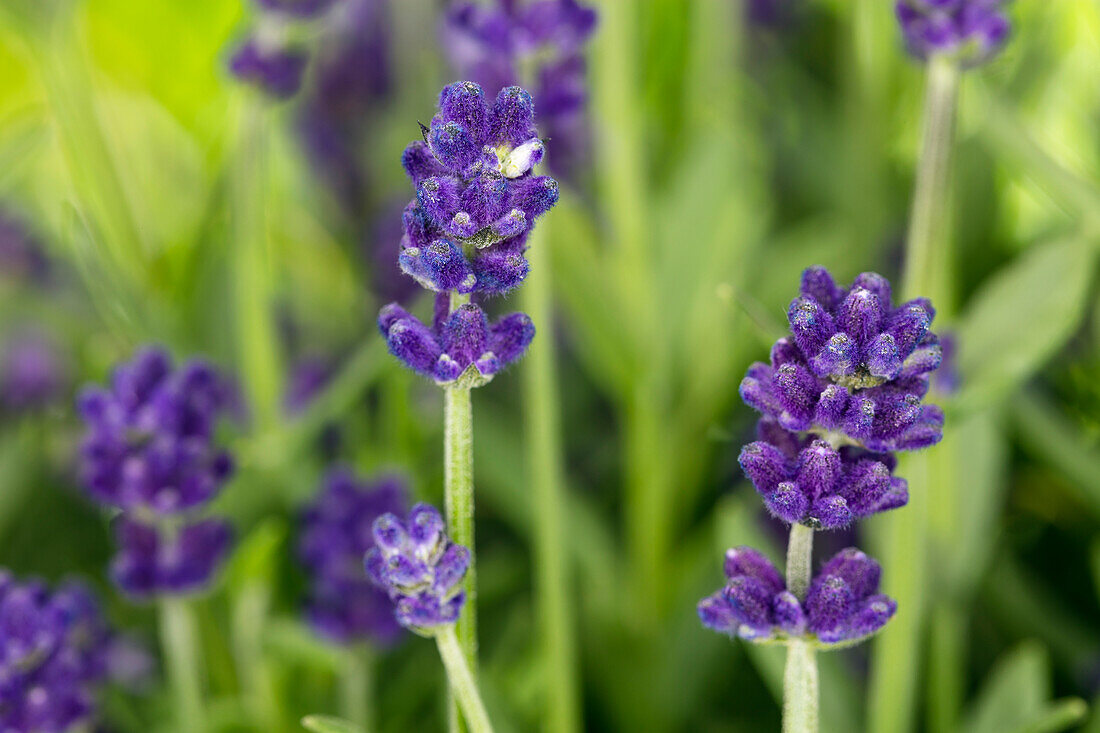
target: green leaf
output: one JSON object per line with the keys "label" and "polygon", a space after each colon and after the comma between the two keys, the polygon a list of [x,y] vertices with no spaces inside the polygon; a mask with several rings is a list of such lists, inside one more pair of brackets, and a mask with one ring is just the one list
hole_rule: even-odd
{"label": "green leaf", "polygon": [[302,718],[301,722],[302,726],[313,733],[363,733],[362,729],[350,722],[330,716],[314,715],[310,715]]}
{"label": "green leaf", "polygon": [[975,296],[958,330],[959,359],[966,386],[957,401],[962,408],[975,409],[1007,396],[1035,372],[1064,345],[1077,328],[1082,316],[1097,255],[1093,243],[1083,238],[1058,241],[1031,249],[991,278]]}
{"label": "green leaf", "polygon": [[229,585],[234,588],[239,589],[251,583],[257,582],[267,585],[274,583],[272,575],[279,565],[278,555],[287,535],[287,528],[285,520],[278,518],[270,518],[259,525],[246,536],[234,554],[228,573]]}
{"label": "green leaf", "polygon": [[1081,722],[1087,714],[1089,709],[1087,703],[1079,698],[1068,698],[1052,703],[1042,712],[1029,721],[1015,729],[1014,733],[1055,733],[1069,728]]}
{"label": "green leaf", "polygon": [[1046,649],[1037,642],[1029,641],[1021,644],[1000,658],[988,676],[968,717],[966,729],[967,733],[998,733],[1022,729],[1021,722],[1033,720],[1044,714],[1050,689],[1050,665]]}

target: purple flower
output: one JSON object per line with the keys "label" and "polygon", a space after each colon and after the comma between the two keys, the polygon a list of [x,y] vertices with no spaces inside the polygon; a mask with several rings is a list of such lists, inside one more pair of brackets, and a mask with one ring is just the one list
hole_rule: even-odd
{"label": "purple flower", "polygon": [[480,386],[486,383],[499,371],[522,356],[535,335],[535,328],[529,317],[521,313],[506,315],[491,326],[482,308],[472,304],[464,304],[448,315],[447,295],[437,296],[435,318],[431,329],[395,303],[385,306],[379,316],[379,328],[387,340],[390,352],[411,369],[444,385],[450,385],[461,379],[470,386]]}
{"label": "purple flower", "polygon": [[109,388],[87,387],[78,398],[78,408],[88,428],[81,445],[81,475],[88,490],[95,499],[123,510],[138,510],[156,515],[171,515],[193,509],[216,496],[233,469],[229,455],[214,445],[214,428],[218,417],[230,407],[231,393],[225,381],[206,362],[194,360],[175,370],[168,354],[159,348],[145,348],[130,361],[115,368]]}
{"label": "purple flower", "polygon": [[30,332],[10,339],[0,351],[0,408],[16,412],[40,409],[57,398],[66,384],[66,375],[62,360],[54,343],[42,333]]}
{"label": "purple flower", "polygon": [[558,203],[558,184],[550,177],[531,174],[545,152],[534,126],[534,104],[530,94],[517,86],[502,89],[492,104],[488,103],[480,86],[472,82],[458,82],[445,87],[440,96],[440,111],[423,131],[424,139],[410,144],[403,153],[402,164],[416,188],[416,198],[405,210],[400,267],[425,287],[438,292],[454,291],[503,293],[516,287],[527,274],[527,263],[523,256],[527,234],[537,218]]}
{"label": "purple flower", "polygon": [[850,441],[874,451],[908,450],[931,446],[942,437],[943,414],[939,407],[920,404],[929,387],[929,373],[939,366],[941,355],[937,339],[929,330],[934,311],[926,299],[916,299],[895,308],[891,305],[889,282],[874,273],[863,273],[848,289],[838,288],[825,268],[813,267],[803,273],[801,295],[792,302],[788,314],[793,337],[780,339],[772,349],[770,364],[753,363],[739,389],[743,400],[751,407],[777,420],[784,429],[794,431],[818,430],[843,433]]}
{"label": "purple flower", "polygon": [[992,57],[1004,43],[1011,29],[1009,21],[1003,10],[1003,0],[899,0],[896,4],[896,12],[907,46],[912,54],[923,61],[938,54],[954,57],[964,66],[978,65]]}
{"label": "purple flower", "polygon": [[148,524],[124,514],[115,520],[114,528],[118,551],[111,564],[110,572],[112,579],[119,588],[134,598],[144,598],[157,595],[171,595],[184,594],[200,590],[207,584],[228,553],[232,540],[232,528],[224,520],[212,518],[192,523],[169,525],[164,523]]}
{"label": "purple flower", "polygon": [[878,563],[853,547],[840,551],[824,565],[813,579],[805,601],[801,602],[788,591],[780,574],[762,554],[752,548],[740,547],[727,550],[724,567],[728,581],[724,588],[701,601],[697,608],[702,623],[713,630],[759,643],[781,641],[792,638],[813,640],[823,647],[845,646],[859,642],[882,628],[896,610],[896,602],[878,592],[881,569]]}
{"label": "purple flower", "polygon": [[112,635],[93,596],[79,584],[65,584],[52,594],[39,582],[17,582],[5,571],[0,571],[0,730],[18,732],[59,733],[90,721],[94,714],[94,690],[107,679],[107,660],[110,653]]}
{"label": "purple flower", "polygon": [[764,499],[766,506],[773,515],[789,523],[799,522],[816,529],[836,529],[848,526],[852,521],[905,505],[908,500],[907,481],[890,475],[897,462],[891,455],[875,453],[852,447],[834,448],[826,441],[809,437],[803,439],[782,429],[773,419],[763,417],[758,428],[761,439],[743,447],[739,459],[740,466]]}
{"label": "purple flower", "polygon": [[335,469],[325,477],[321,493],[303,514],[298,551],[309,578],[308,616],[315,630],[338,643],[350,643],[365,639],[382,644],[393,642],[400,632],[387,594],[375,586],[363,573],[363,557],[374,546],[373,524],[380,515],[405,511],[407,489],[404,481],[394,475],[371,481],[358,481],[347,469]]}
{"label": "purple flower", "polygon": [[232,74],[241,80],[253,84],[274,97],[284,99],[294,96],[299,90],[307,61],[306,53],[295,49],[272,45],[266,45],[259,37],[248,37],[237,49],[230,58],[229,67]]}
{"label": "purple flower", "polygon": [[373,531],[376,546],[367,553],[365,563],[370,578],[387,592],[395,604],[397,621],[410,630],[423,636],[431,636],[437,628],[457,621],[465,600],[461,585],[467,570],[470,554],[466,547],[450,543],[444,531],[444,522],[438,511],[428,504],[421,503],[414,506],[408,515],[407,522],[402,522],[395,514],[385,514],[375,521]]}
{"label": "purple flower", "polygon": [[20,221],[0,210],[0,276],[15,281],[25,281],[43,283],[49,276],[49,262],[39,244],[29,233]]}
{"label": "purple flower", "polygon": [[[469,2],[455,3],[445,17],[442,32],[444,44],[455,68],[461,75],[491,89],[526,83],[531,84],[539,104],[539,123],[554,142],[554,155],[548,161],[555,174],[569,175],[583,159],[589,143],[585,108],[587,99],[586,66],[581,51],[597,24],[597,12],[573,0],[537,0],[525,3],[512,0],[499,0],[488,5]],[[533,66],[534,78],[520,79],[519,68]]]}

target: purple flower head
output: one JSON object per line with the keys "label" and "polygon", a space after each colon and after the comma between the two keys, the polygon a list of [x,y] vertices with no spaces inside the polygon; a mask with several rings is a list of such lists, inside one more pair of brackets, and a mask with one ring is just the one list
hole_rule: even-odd
{"label": "purple flower head", "polygon": [[848,526],[852,521],[905,505],[908,500],[907,482],[891,474],[896,462],[891,455],[875,453],[848,446],[835,449],[826,441],[809,437],[802,439],[784,430],[770,418],[763,418],[758,428],[761,439],[743,447],[739,460],[741,467],[764,499],[766,506],[773,515],[789,523],[801,523],[816,529],[836,529]]}
{"label": "purple flower head", "polygon": [[943,413],[938,407],[920,403],[929,388],[929,373],[938,367],[942,358],[938,341],[929,330],[934,311],[926,299],[917,299],[893,308],[888,281],[873,273],[864,273],[847,289],[837,287],[826,269],[814,266],[803,273],[801,295],[792,302],[788,314],[793,337],[780,339],[772,349],[770,364],[753,363],[739,389],[743,400],[751,407],[777,420],[784,429],[794,431],[818,430],[841,433],[854,443],[875,451],[908,450],[931,446],[942,437]]}
{"label": "purple flower head", "polygon": [[724,566],[727,582],[724,588],[701,601],[697,608],[702,623],[713,630],[759,643],[780,642],[792,638],[809,639],[826,648],[853,644],[877,632],[896,611],[896,602],[878,593],[880,566],[854,547],[843,550],[825,564],[813,580],[805,601],[801,602],[788,591],[780,574],[762,554],[752,548],[740,547],[727,550]]}
{"label": "purple flower head", "polygon": [[6,571],[0,571],[0,730],[46,733],[61,733],[91,720],[94,714],[94,693],[97,686],[106,681],[108,656],[112,636],[95,599],[82,585],[64,584],[52,594],[39,582],[16,582]]}
{"label": "purple flower head", "polygon": [[381,516],[374,523],[373,531],[375,546],[365,556],[365,565],[370,578],[387,592],[396,606],[396,618],[401,625],[421,635],[431,636],[437,628],[457,621],[465,600],[461,585],[467,570],[470,554],[468,548],[450,542],[446,535],[443,519],[434,507],[421,503],[414,506],[404,523],[393,513]]}
{"label": "purple flower head", "polygon": [[39,244],[29,233],[20,221],[0,210],[0,277],[13,280],[41,283],[47,280],[49,273],[49,262]]}
{"label": "purple flower head", "polygon": [[408,145],[401,160],[416,189],[416,199],[407,206],[404,216],[405,233],[398,265],[426,288],[437,291],[503,293],[517,286],[527,274],[527,262],[523,256],[527,234],[538,218],[558,202],[558,183],[549,177],[533,175],[532,170],[544,155],[544,144],[537,136],[534,124],[534,104],[530,94],[519,87],[505,87],[491,103],[477,84],[469,81],[451,84],[440,93],[439,112],[423,131],[424,139]]}
{"label": "purple flower head", "polygon": [[0,350],[0,408],[16,412],[40,409],[55,400],[63,390],[67,381],[62,359],[55,344],[42,333],[31,332],[11,338]]}
{"label": "purple flower head", "polygon": [[437,299],[437,312],[431,329],[394,302],[383,308],[379,317],[379,326],[388,343],[390,352],[411,369],[445,386],[457,383],[467,386],[480,386],[488,382],[499,371],[522,356],[535,335],[535,328],[529,317],[521,313],[509,314],[490,326],[484,311],[472,304],[464,304],[448,315],[447,297],[441,294]]}
{"label": "purple flower head", "polygon": [[185,594],[198,591],[206,586],[225,558],[231,546],[233,533],[228,523],[217,518],[176,525],[146,524],[123,514],[115,520],[114,528],[118,551],[111,564],[110,571],[112,579],[119,588],[134,598],[146,598],[151,596]]}
{"label": "purple flower head", "polygon": [[240,80],[253,84],[275,98],[286,99],[295,95],[299,90],[307,61],[306,54],[299,50],[277,46],[266,46],[259,37],[248,37],[237,49],[230,58],[229,65],[230,72]]}
{"label": "purple flower head", "polygon": [[[586,67],[582,54],[583,46],[595,30],[598,18],[595,11],[573,0],[535,0],[528,2],[498,0],[487,5],[471,2],[456,2],[446,15],[442,29],[443,41],[455,69],[466,78],[474,80],[489,90],[516,84],[531,84],[539,104],[538,123],[554,141],[555,154],[548,162],[555,174],[571,174],[589,146],[585,107],[587,100]],[[533,67],[533,78],[520,79],[519,68]]]}
{"label": "purple flower head", "polygon": [[1003,9],[1004,0],[897,0],[896,13],[908,48],[913,55],[922,60],[939,55],[955,57],[963,66],[975,66],[991,58],[1005,42],[1012,27]]}
{"label": "purple flower head", "polygon": [[213,445],[216,419],[231,406],[232,394],[228,385],[205,361],[193,360],[176,369],[166,351],[148,347],[114,370],[109,388],[89,387],[81,393],[77,406],[88,428],[81,445],[80,464],[84,484],[94,498],[111,506],[158,515],[170,515],[194,509],[217,495],[233,467],[229,455]]}
{"label": "purple flower head", "polygon": [[384,644],[394,641],[400,632],[387,594],[375,586],[363,573],[363,557],[375,545],[373,527],[375,520],[384,514],[403,512],[406,505],[407,486],[402,478],[390,476],[367,482],[359,481],[347,469],[334,469],[325,477],[322,490],[315,501],[306,509],[302,517],[298,552],[309,578],[308,616],[315,629],[324,636],[342,644],[365,639]]}

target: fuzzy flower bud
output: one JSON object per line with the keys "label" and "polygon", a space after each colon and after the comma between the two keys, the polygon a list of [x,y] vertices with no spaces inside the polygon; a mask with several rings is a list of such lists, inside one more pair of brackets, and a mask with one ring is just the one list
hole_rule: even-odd
{"label": "fuzzy flower bud", "polygon": [[445,533],[442,517],[434,507],[423,503],[414,506],[404,523],[395,514],[386,514],[375,520],[373,532],[375,546],[366,554],[365,563],[369,577],[388,593],[395,605],[397,622],[423,637],[433,635],[438,627],[454,623],[458,618],[465,600],[461,585],[467,571],[470,555],[468,548],[451,543]]}
{"label": "fuzzy flower bud", "polygon": [[794,638],[815,641],[819,647],[827,649],[854,644],[877,632],[896,612],[896,601],[877,593],[881,571],[877,563],[855,548],[842,550],[825,564],[813,579],[805,601],[800,603],[787,589],[781,575],[762,554],[752,548],[740,547],[727,550],[724,567],[728,582],[723,589],[701,601],[697,610],[703,625],[721,633],[759,643],[780,642]]}

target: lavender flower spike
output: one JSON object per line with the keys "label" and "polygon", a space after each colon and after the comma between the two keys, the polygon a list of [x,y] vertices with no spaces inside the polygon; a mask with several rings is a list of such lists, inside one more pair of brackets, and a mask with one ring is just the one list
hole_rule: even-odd
{"label": "lavender flower spike", "polygon": [[860,274],[849,288],[839,288],[824,268],[814,267],[803,273],[801,295],[792,302],[788,314],[793,338],[781,338],[772,349],[770,364],[753,363],[739,390],[745,403],[777,421],[786,430],[842,433],[850,442],[874,451],[909,450],[933,445],[942,437],[943,414],[938,407],[920,404],[929,387],[929,373],[938,367],[942,358],[937,338],[929,329],[935,311],[926,299],[916,299],[895,308],[891,303],[891,288],[885,278],[873,273]]}
{"label": "lavender flower spike", "polygon": [[1011,26],[1003,10],[1004,0],[899,0],[896,4],[896,12],[907,46],[912,54],[923,61],[933,56],[948,56],[956,58],[962,66],[975,66],[993,57],[1007,39]]}
{"label": "lavender flower spike", "polygon": [[815,529],[833,529],[847,527],[852,521],[905,505],[908,500],[907,481],[891,474],[897,462],[892,455],[875,453],[848,446],[836,450],[828,442],[810,437],[803,439],[784,430],[770,418],[762,418],[758,428],[761,439],[743,447],[739,459],[741,468],[753,483],[773,515],[789,523],[801,523]]}
{"label": "lavender flower spike", "polygon": [[519,313],[509,314],[490,326],[483,310],[473,304],[466,304],[447,315],[447,295],[441,294],[437,299],[437,314],[431,329],[395,303],[386,306],[379,315],[379,327],[387,340],[391,353],[411,369],[434,380],[442,386],[481,386],[489,382],[496,373],[522,356],[535,334],[534,325],[526,315]]}
{"label": "lavender flower spike", "polygon": [[375,545],[365,556],[366,569],[372,580],[386,591],[396,606],[396,618],[401,625],[422,636],[433,636],[442,627],[449,626],[457,621],[465,600],[461,585],[467,571],[470,555],[468,548],[451,543],[444,532],[444,522],[438,511],[428,504],[421,503],[414,506],[404,523],[395,514],[386,514],[375,520],[373,532]]}
{"label": "lavender flower spike", "polygon": [[488,103],[480,86],[472,82],[458,82],[445,87],[440,96],[439,113],[433,117],[430,127],[422,127],[423,139],[408,145],[401,160],[417,192],[404,214],[405,231],[399,262],[401,269],[430,290],[441,291],[504,293],[516,287],[528,273],[524,254],[528,234],[536,219],[558,203],[558,184],[550,177],[533,175],[532,170],[545,152],[534,126],[534,104],[529,93],[518,87],[503,88],[492,103]]}
{"label": "lavender flower spike", "polygon": [[119,551],[111,562],[110,572],[112,580],[125,593],[135,599],[144,599],[164,595],[182,595],[198,591],[207,585],[227,555],[234,535],[228,522],[215,518],[174,526],[147,524],[124,514],[116,519],[114,529]]}
{"label": "lavender flower spike", "polygon": [[323,488],[318,497],[303,513],[298,551],[309,578],[308,617],[313,627],[322,635],[336,642],[346,644],[366,639],[376,644],[389,644],[397,639],[402,631],[394,618],[389,597],[363,574],[361,564],[364,555],[374,546],[373,524],[382,514],[404,511],[407,490],[404,480],[393,475],[370,481],[359,481],[348,469],[338,468],[330,471],[323,480]]}
{"label": "lavender flower spike", "polygon": [[727,551],[724,568],[728,581],[724,588],[699,602],[698,612],[703,625],[721,633],[759,643],[780,643],[795,639],[812,642],[817,648],[830,649],[842,648],[860,642],[881,629],[896,611],[896,602],[878,592],[881,569],[876,562],[854,548],[842,550],[824,565],[812,582],[805,602],[801,603],[787,589],[780,574],[762,554],[752,548],[738,547]]}

